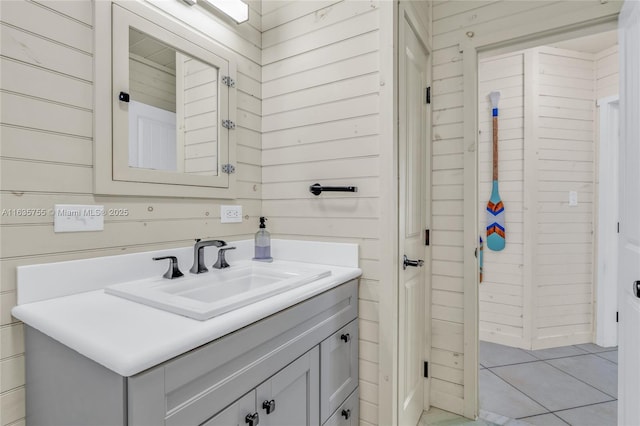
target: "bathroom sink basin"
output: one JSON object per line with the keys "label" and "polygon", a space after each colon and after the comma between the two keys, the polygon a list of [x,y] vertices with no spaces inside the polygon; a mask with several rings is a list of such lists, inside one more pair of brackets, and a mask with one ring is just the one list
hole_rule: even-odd
{"label": "bathroom sink basin", "polygon": [[285,265],[278,263],[249,262],[240,262],[226,269],[212,271],[198,275],[186,274],[184,277],[172,280],[161,278],[126,282],[106,287],[104,292],[198,320],[206,320],[233,310],[279,294],[296,287],[301,286],[331,275],[331,271],[326,269]]}

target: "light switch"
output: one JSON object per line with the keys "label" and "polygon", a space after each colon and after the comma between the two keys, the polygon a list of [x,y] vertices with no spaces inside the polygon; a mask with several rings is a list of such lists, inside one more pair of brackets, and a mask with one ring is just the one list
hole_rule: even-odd
{"label": "light switch", "polygon": [[569,206],[577,206],[578,204],[578,195],[577,191],[570,191],[569,194]]}
{"label": "light switch", "polygon": [[104,230],[104,206],[96,205],[54,205],[54,232],[75,232],[98,231]]}

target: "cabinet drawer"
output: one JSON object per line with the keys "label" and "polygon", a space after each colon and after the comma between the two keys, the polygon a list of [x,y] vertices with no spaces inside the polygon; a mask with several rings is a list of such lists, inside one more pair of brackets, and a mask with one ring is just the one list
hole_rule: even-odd
{"label": "cabinet drawer", "polygon": [[333,414],[326,422],[323,426],[357,426],[359,423],[359,400],[358,387],[347,399]]}
{"label": "cabinet drawer", "polygon": [[358,385],[358,325],[357,318],[322,342],[320,347],[321,355],[321,423],[325,422],[334,411],[339,407]]}

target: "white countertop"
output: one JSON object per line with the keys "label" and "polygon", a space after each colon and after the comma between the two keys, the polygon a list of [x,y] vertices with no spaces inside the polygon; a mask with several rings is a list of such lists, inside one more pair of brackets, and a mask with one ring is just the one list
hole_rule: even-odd
{"label": "white countertop", "polygon": [[[13,316],[43,333],[122,376],[131,376],[321,293],[361,275],[361,270],[352,263],[357,262],[357,245],[337,244],[342,250],[333,251],[331,243],[317,243],[278,241],[272,249],[277,260],[279,250],[289,262],[293,256],[301,265],[312,263],[331,270],[330,276],[204,321],[195,320],[104,293],[104,286],[124,280],[112,272],[111,282],[100,281],[100,288],[95,289],[96,283],[87,284],[89,291],[82,291],[82,280],[90,281],[86,274],[97,276],[101,273],[100,262],[106,259],[111,262],[118,257],[124,273],[141,258],[146,259],[158,255],[175,254],[180,249],[101,258],[76,261],[26,267],[18,273],[19,300],[25,300],[11,311]],[[76,276],[59,283],[55,290],[56,270],[60,273],[79,266],[73,262],[85,262]],[[246,257],[253,242],[234,242],[238,249],[235,259]],[[38,298],[38,288],[45,288],[46,298]],[[36,283],[46,275],[52,283]],[[26,294],[20,299],[21,283]],[[331,253],[343,254],[340,260]],[[180,264],[181,269],[186,272],[185,264]],[[160,270],[166,269],[167,264],[163,263]],[[229,255],[229,262],[233,265],[233,258]],[[318,260],[315,262],[301,262],[304,260]]]}

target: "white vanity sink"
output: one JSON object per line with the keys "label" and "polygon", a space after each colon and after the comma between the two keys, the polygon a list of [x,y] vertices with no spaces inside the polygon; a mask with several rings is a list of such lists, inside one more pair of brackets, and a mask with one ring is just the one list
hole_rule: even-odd
{"label": "white vanity sink", "polygon": [[293,288],[313,282],[331,275],[331,270],[299,266],[288,262],[263,263],[250,261],[236,263],[227,269],[219,270],[214,269],[202,274],[194,275],[188,273],[183,277],[171,280],[162,278],[133,281],[107,286],[104,292],[198,320],[206,320],[230,311],[284,292]]}

